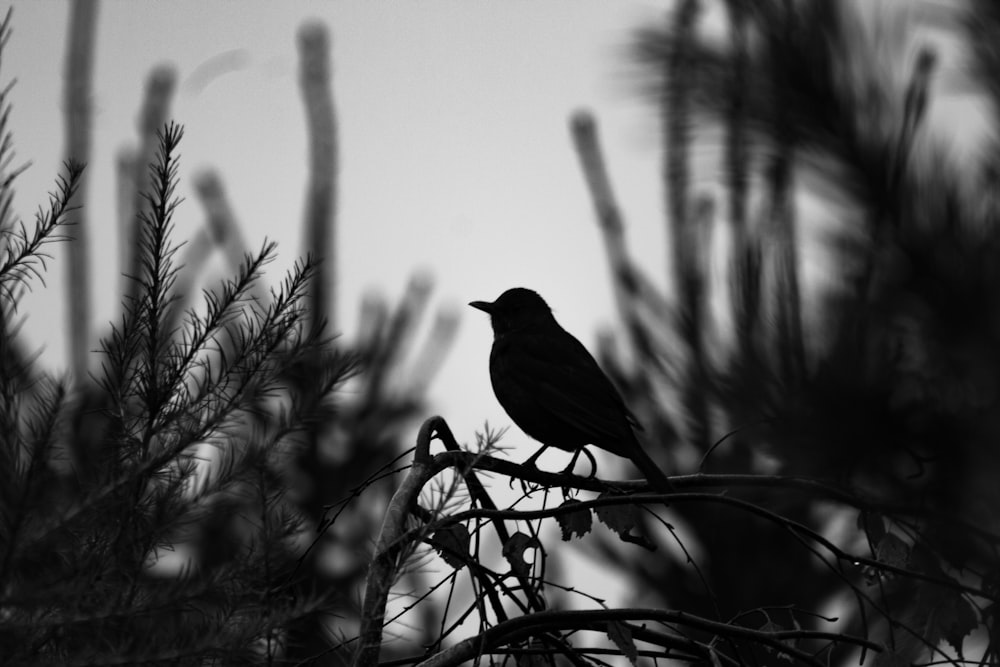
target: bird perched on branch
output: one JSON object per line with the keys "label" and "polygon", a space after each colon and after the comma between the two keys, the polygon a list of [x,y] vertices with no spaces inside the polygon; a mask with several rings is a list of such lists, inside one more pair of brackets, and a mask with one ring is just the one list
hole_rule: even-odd
{"label": "bird perched on branch", "polygon": [[579,455],[587,445],[592,445],[632,461],[658,492],[672,491],[670,481],[638,443],[632,428],[642,429],[618,392],[592,356],[578,340],[559,325],[545,301],[533,290],[513,287],[492,302],[474,301],[468,304],[490,315],[494,338],[490,359],[490,374],[495,395],[507,414],[523,431],[544,445],[525,463],[532,465],[545,448],[552,447],[575,453],[566,471],[571,471]]}

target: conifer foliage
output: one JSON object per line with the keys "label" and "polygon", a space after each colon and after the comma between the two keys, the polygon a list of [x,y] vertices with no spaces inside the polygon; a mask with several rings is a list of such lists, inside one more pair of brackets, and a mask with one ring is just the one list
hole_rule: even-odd
{"label": "conifer foliage", "polygon": [[[171,240],[181,127],[171,124],[162,131],[143,212],[138,285],[120,324],[102,341],[103,367],[91,402],[100,414],[89,419],[90,437],[74,437],[67,425],[77,406],[68,403],[66,382],[38,375],[14,344],[12,323],[18,300],[44,243],[55,239],[73,214],[66,208],[83,169],[69,164],[47,212],[39,216],[34,232],[5,230],[2,307],[4,335],[3,409],[0,524],[0,648],[5,664],[204,664],[206,660],[266,662],[280,652],[288,624],[315,611],[319,600],[297,591],[299,579],[293,576],[304,536],[301,515],[287,498],[289,449],[328,406],[329,394],[351,373],[351,364],[335,355],[304,318],[306,289],[314,265],[309,258],[297,264],[265,301],[248,296],[275,251],[270,242],[245,260],[238,274],[204,296],[201,306],[179,315],[173,284],[178,270]],[[293,392],[285,375],[305,358],[324,360],[306,390],[300,381]],[[172,552],[195,546],[202,551],[178,572],[161,562]],[[90,462],[85,471],[69,464],[80,459]]]}
{"label": "conifer foliage", "polygon": [[[25,292],[44,279],[50,244],[58,242],[87,267],[85,233],[83,165],[69,159],[46,208],[27,226],[14,214],[14,141],[9,130],[11,85],[0,90],[0,664],[270,664],[342,659],[353,647],[337,649],[332,642],[357,613],[353,595],[365,575],[367,548],[389,490],[386,470],[395,464],[404,427],[422,407],[427,385],[444,358],[457,324],[454,315],[439,313],[427,341],[414,351],[414,334],[427,310],[430,282],[415,276],[397,308],[376,297],[363,304],[360,339],[350,344],[331,338],[333,280],[320,266],[333,264],[333,242],[297,262],[278,284],[266,270],[276,254],[274,242],[249,252],[218,173],[197,179],[207,221],[186,246],[173,238],[173,218],[178,209],[180,126],[167,122],[176,74],[171,67],[158,67],[150,74],[141,113],[139,151],[122,153],[118,172],[123,310],[96,344],[71,345],[73,376],[55,377],[36,366],[18,321]],[[67,56],[72,84],[67,105],[70,154],[89,137],[89,78],[71,63],[93,57],[96,2],[74,3]],[[326,29],[317,23],[304,29],[302,46],[312,143],[332,146],[335,125],[329,76]],[[329,191],[310,191],[309,237],[315,239],[317,226],[335,227],[335,205],[316,205]],[[232,276],[197,293],[210,253],[223,248]],[[87,307],[72,310],[71,335],[90,342]],[[312,180],[324,184],[336,178],[336,161],[323,160]],[[0,22],[0,53],[11,36],[12,11]],[[66,293],[87,298],[88,285],[70,280]],[[333,398],[345,381],[353,381],[350,402]]]}

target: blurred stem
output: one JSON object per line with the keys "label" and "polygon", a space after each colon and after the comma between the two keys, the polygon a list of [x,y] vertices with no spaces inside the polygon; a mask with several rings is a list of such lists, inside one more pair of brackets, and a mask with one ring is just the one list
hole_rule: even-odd
{"label": "blurred stem", "polygon": [[734,54],[732,77],[729,87],[730,103],[726,126],[726,157],[729,198],[729,217],[731,225],[731,260],[733,268],[730,286],[734,328],[741,359],[752,359],[755,332],[759,311],[759,263],[757,238],[751,239],[747,227],[747,204],[749,151],[747,129],[747,77],[749,73],[749,54],[747,18],[748,8],[743,0],[727,0]]}
{"label": "blurred stem", "polygon": [[194,237],[184,244],[183,249],[184,253],[180,262],[181,270],[177,272],[173,290],[178,298],[177,305],[182,307],[171,309],[166,327],[168,331],[176,328],[183,313],[183,307],[195,297],[194,288],[197,279],[201,274],[213,248],[212,237],[203,226],[196,231]]}
{"label": "blurred stem", "polygon": [[[774,230],[775,244],[774,268],[776,283],[775,297],[777,301],[778,344],[777,357],[781,362],[783,376],[791,381],[802,376],[805,362],[798,269],[798,244],[793,193],[794,128],[787,112],[789,91],[784,54],[776,48],[771,54],[775,93],[774,104],[774,132],[778,145],[769,173],[771,205],[771,224]],[[790,44],[795,38],[794,11],[791,0],[784,0],[782,18],[784,22],[782,44]]]}
{"label": "blurred stem", "polygon": [[417,327],[426,310],[432,287],[430,277],[417,274],[412,276],[396,309],[389,317],[383,317],[384,326],[382,331],[377,332],[377,345],[367,357],[365,372],[366,385],[363,391],[363,402],[367,404],[376,404],[390,395],[394,388],[389,385],[390,377],[406,357],[413,344]]}
{"label": "blurred stem", "polygon": [[726,153],[727,171],[730,201],[730,216],[736,236],[734,240],[739,248],[747,225],[746,200],[748,184],[747,167],[748,152],[746,126],[746,78],[748,74],[748,52],[746,10],[742,0],[729,0],[727,4],[730,14],[730,25],[733,38],[734,64],[731,82],[729,86],[730,104],[726,127]]}
{"label": "blurred stem", "polygon": [[[216,171],[212,170],[201,173],[197,176],[194,183],[197,194],[206,213],[206,229],[211,244],[221,248],[225,256],[230,271],[237,272],[244,262],[249,250],[241,231],[241,226],[228,199],[222,179]],[[255,283],[250,293],[261,304],[269,304],[270,296],[262,284]]]}
{"label": "blurred stem", "polygon": [[937,60],[936,52],[928,47],[924,47],[919,51],[906,91],[904,106],[904,113],[895,151],[891,186],[897,193],[904,189],[904,182],[911,155],[912,148],[916,145],[920,129],[925,118],[928,100],[928,91],[931,84],[931,79]]}
{"label": "blurred stem", "polygon": [[635,281],[624,238],[624,222],[612,188],[601,148],[596,120],[589,111],[579,111],[571,118],[571,132],[605,245],[607,260],[611,269],[613,289],[619,314],[623,322],[631,322],[634,317]]}
{"label": "blurred stem", "polygon": [[[690,102],[689,97],[691,69],[689,56],[698,6],[697,0],[684,0],[675,11],[672,46],[667,57],[661,104],[661,121],[664,132],[664,172],[668,209],[675,239],[678,229],[683,227],[688,218],[688,193],[690,177]],[[675,275],[679,275],[685,263],[684,250],[675,242],[672,247]]]}
{"label": "blurred stem", "polygon": [[[65,130],[65,160],[86,164],[91,160],[92,124],[93,70],[98,4],[97,0],[78,0],[71,5],[64,70],[63,102]],[[69,200],[69,209],[74,210],[75,224],[72,231],[73,240],[66,245],[67,259],[65,310],[71,393],[83,406],[86,402],[90,345],[91,303],[89,248],[90,242],[87,201],[88,175],[82,174],[82,181]],[[85,438],[80,435],[82,422],[78,412],[70,431],[78,437],[66,438],[68,455],[77,474],[83,476],[90,468],[91,462]]]}
{"label": "blurred stem", "polygon": [[[333,245],[336,216],[337,143],[335,114],[331,81],[329,34],[325,26],[317,22],[303,25],[298,34],[300,65],[299,80],[307,117],[310,165],[304,224],[305,253],[314,257],[315,267],[309,286],[308,328],[315,332],[324,326],[329,331],[336,331],[334,290],[335,260]],[[319,455],[323,436],[322,424],[306,432],[306,445],[299,457],[300,468],[309,481],[301,502],[304,513],[314,521],[321,521],[324,503],[340,489],[330,489],[328,472],[321,463]],[[291,660],[310,661],[325,650],[325,621],[314,615],[304,619],[290,630],[293,647],[287,657]],[[318,550],[313,550],[302,560],[313,572],[315,589],[323,593],[329,592],[331,582],[315,564]],[[323,360],[318,355],[308,363],[320,364]]]}
{"label": "blurred stem", "polygon": [[430,383],[440,369],[455,338],[460,320],[457,312],[437,312],[421,353],[416,355],[416,361],[411,371],[411,379],[407,392],[413,396],[422,396],[427,393]]}
{"label": "blurred stem", "polygon": [[[640,320],[638,310],[639,303],[649,303],[650,290],[642,274],[630,259],[625,242],[623,219],[612,188],[601,146],[596,121],[590,112],[577,112],[571,120],[571,131],[593,204],[605,245],[606,255],[612,275],[613,291],[621,320],[625,326],[629,342],[640,364],[650,367],[659,364],[652,340],[647,329]],[[637,379],[647,391],[648,373],[642,373]]]}
{"label": "blurred stem", "polygon": [[[78,0],[72,3],[64,75],[64,105],[66,140],[66,159],[86,164],[90,159],[92,116],[92,86],[95,36],[98,4],[97,0]],[[90,325],[89,240],[86,203],[86,180],[75,192],[69,206],[75,210],[76,225],[73,231],[74,242],[68,244],[67,297],[66,301],[68,342],[71,374],[77,389],[81,389],[87,379]]]}
{"label": "blurred stem", "polygon": [[312,323],[314,327],[325,324],[332,330],[336,330],[335,278],[336,274],[335,245],[338,163],[336,121],[331,78],[329,36],[325,26],[315,23],[303,26],[299,33],[300,83],[307,114],[310,160],[309,182],[306,205],[305,232],[306,250],[317,257],[317,268],[311,288],[312,300]]}
{"label": "blurred stem", "polygon": [[214,243],[222,248],[231,269],[239,269],[247,250],[238,222],[229,203],[221,178],[216,171],[208,171],[200,174],[195,178],[195,188],[206,214],[206,226]]}
{"label": "blurred stem", "polygon": [[691,124],[690,96],[692,88],[691,78],[693,70],[690,53],[699,6],[698,0],[683,0],[676,10],[671,31],[674,37],[667,59],[661,103],[661,120],[664,131],[664,174],[673,253],[674,282],[680,295],[678,315],[683,340],[687,343],[691,356],[684,374],[683,399],[688,416],[688,433],[691,443],[704,452],[711,444],[708,431],[707,378],[703,331],[704,316],[703,311],[704,287],[700,278],[704,268],[699,263],[704,254],[697,245],[701,235],[689,227],[700,222],[702,215],[692,221],[689,208]]}
{"label": "blurred stem", "polygon": [[119,294],[128,294],[130,281],[124,272],[130,263],[133,252],[130,246],[130,240],[133,234],[132,229],[135,224],[133,211],[134,195],[137,186],[135,182],[137,157],[135,149],[130,148],[122,148],[117,154],[115,163],[116,215],[118,241],[118,259],[121,275],[119,279]]}

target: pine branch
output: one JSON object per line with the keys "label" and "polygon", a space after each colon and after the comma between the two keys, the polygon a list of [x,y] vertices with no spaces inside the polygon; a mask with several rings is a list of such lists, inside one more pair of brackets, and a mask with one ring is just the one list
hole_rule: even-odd
{"label": "pine branch", "polygon": [[57,190],[50,194],[49,207],[47,211],[38,210],[35,228],[29,231],[22,223],[15,229],[11,227],[0,229],[0,300],[5,300],[13,310],[17,305],[19,289],[27,287],[28,280],[33,278],[45,282],[42,273],[46,267],[46,261],[52,257],[43,250],[47,244],[65,240],[66,236],[59,233],[62,228],[69,223],[67,217],[71,210],[70,203],[83,174],[84,165],[70,162],[65,165],[66,175],[57,178]]}

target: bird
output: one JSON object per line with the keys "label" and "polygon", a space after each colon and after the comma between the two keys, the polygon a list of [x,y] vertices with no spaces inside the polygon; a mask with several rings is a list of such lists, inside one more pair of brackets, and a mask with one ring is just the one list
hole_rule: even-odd
{"label": "bird", "polygon": [[537,292],[519,286],[503,292],[494,302],[472,301],[468,305],[489,314],[494,337],[489,363],[491,382],[497,400],[518,428],[543,445],[525,464],[532,465],[548,446],[575,453],[565,472],[572,470],[581,451],[594,461],[585,447],[591,445],[632,461],[656,491],[664,493],[674,490],[668,478],[637,441],[634,429],[643,429],[611,381],[584,345],[558,323],[547,303]]}

